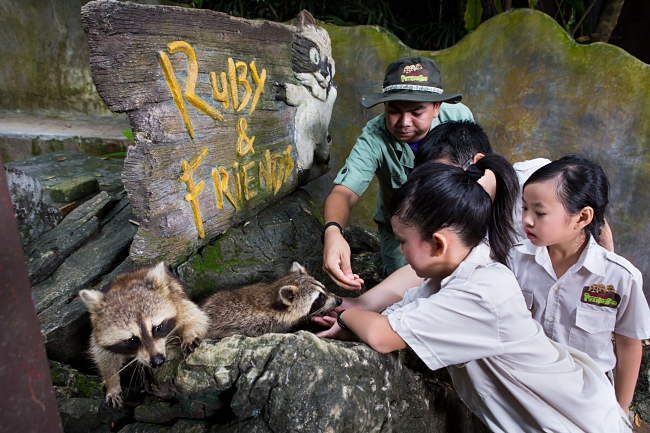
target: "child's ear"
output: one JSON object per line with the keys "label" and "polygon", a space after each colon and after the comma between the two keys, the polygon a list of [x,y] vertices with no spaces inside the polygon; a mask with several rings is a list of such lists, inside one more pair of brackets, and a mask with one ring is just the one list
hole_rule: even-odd
{"label": "child's ear", "polygon": [[443,233],[437,232],[432,235],[431,242],[432,249],[431,249],[433,257],[439,257],[445,254],[447,249],[449,245],[449,241]]}
{"label": "child's ear", "polygon": [[593,219],[594,215],[594,211],[592,207],[588,206],[580,211],[576,216],[577,217],[576,222],[576,228],[581,229],[590,224]]}

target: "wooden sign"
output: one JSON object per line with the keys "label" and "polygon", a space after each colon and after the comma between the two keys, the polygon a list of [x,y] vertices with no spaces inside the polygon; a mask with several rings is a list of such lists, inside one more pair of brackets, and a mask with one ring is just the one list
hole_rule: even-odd
{"label": "wooden sign", "polygon": [[122,179],[140,226],[129,253],[136,263],[142,264],[160,260],[175,264],[233,225],[243,221],[310,180],[317,178],[329,169],[329,143],[328,128],[333,104],[336,98],[335,69],[329,36],[306,11],[301,12],[291,26],[271,22],[240,19],[213,11],[167,6],[153,6],[105,0],[91,2],[82,7],[82,22],[89,41],[92,77],[98,92],[112,111],[128,113],[136,145],[128,149]]}

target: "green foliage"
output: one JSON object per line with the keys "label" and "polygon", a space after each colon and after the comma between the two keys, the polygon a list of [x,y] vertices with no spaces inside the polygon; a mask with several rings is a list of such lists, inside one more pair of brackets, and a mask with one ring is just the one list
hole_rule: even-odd
{"label": "green foliage", "polygon": [[132,142],[134,142],[133,137],[132,130],[130,129],[126,129],[128,130],[123,130],[122,133],[124,136]]}
{"label": "green foliage", "polygon": [[327,23],[341,26],[364,25],[376,25],[384,27],[396,35],[406,44],[416,49],[433,50],[445,48],[452,45],[464,36],[465,31],[462,25],[462,16],[458,18],[456,1],[446,0],[435,0],[418,4],[418,10],[414,13],[408,4],[395,0],[375,0],[371,2],[356,0],[230,0],[226,1],[212,0],[187,0],[184,2],[193,7],[210,9],[249,19],[264,19],[282,22],[290,21],[302,10],[307,10],[317,19]]}
{"label": "green foliage", "polygon": [[483,13],[483,8],[480,0],[467,0],[467,2],[464,16],[465,26],[465,30],[469,33],[473,31],[480,25],[481,21],[481,17]]}
{"label": "green foliage", "polygon": [[[401,0],[376,0],[372,1],[348,0],[178,0],[192,7],[210,9],[249,19],[263,19],[281,22],[291,21],[302,10],[307,10],[318,20],[339,26],[370,25],[382,26],[393,33],[407,45],[415,49],[426,50],[438,50],[450,47],[459,41],[466,34],[473,31],[484,21],[502,12],[509,2],[505,0],[468,0],[461,2],[454,0],[429,0],[425,2],[405,2]],[[571,35],[575,35],[577,41],[585,41],[585,35],[589,35],[589,30],[584,19],[586,9],[584,4],[589,0],[552,0],[543,3],[548,4],[555,2],[556,9],[548,12]],[[528,7],[543,10],[540,0],[527,0]]]}

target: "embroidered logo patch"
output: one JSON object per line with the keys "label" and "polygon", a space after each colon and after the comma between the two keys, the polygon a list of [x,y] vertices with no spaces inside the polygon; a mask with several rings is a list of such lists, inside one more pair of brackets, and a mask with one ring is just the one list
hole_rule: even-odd
{"label": "embroidered logo patch", "polygon": [[419,64],[413,65],[405,66],[402,74],[400,78],[402,83],[407,82],[427,82],[429,77],[429,70],[423,69],[422,65],[418,63]]}
{"label": "embroidered logo patch", "polygon": [[584,286],[581,296],[581,302],[584,303],[601,306],[606,306],[612,308],[617,308],[620,302],[620,295],[615,292],[613,285],[596,284],[592,284],[589,286]]}

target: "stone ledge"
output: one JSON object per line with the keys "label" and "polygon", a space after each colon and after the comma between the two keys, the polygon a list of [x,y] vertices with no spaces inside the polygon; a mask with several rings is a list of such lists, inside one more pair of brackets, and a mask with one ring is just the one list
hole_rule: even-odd
{"label": "stone ledge", "polygon": [[122,134],[122,130],[131,129],[130,124],[126,116],[113,118],[72,117],[68,118],[56,118],[12,112],[0,112],[0,155],[4,163],[23,160],[46,153],[63,150],[81,151],[87,154],[98,156],[119,152],[124,152],[130,143],[128,139]]}

